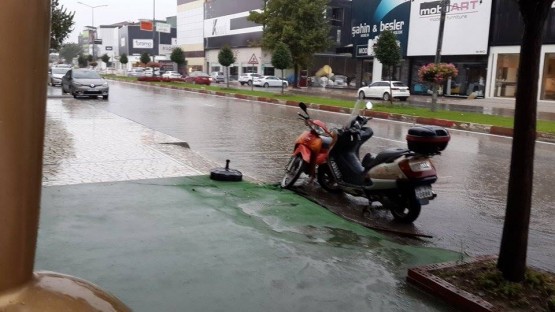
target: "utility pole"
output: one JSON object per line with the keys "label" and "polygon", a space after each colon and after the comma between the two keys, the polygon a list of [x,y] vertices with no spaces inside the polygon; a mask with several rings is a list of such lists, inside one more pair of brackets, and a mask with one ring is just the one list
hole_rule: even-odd
{"label": "utility pole", "polygon": [[[447,9],[450,7],[450,0],[441,0],[441,8],[439,28],[438,36],[436,53],[434,62],[437,69],[438,65],[439,66],[441,58],[441,53],[445,21]],[[438,88],[438,84],[434,82],[432,92],[433,90],[432,97],[432,104],[431,111],[437,111]]]}
{"label": "utility pole", "polygon": [[103,5],[92,6],[87,4],[80,1],[78,1],[78,3],[86,6],[90,8],[91,8],[92,16],[91,24],[93,33],[92,39],[93,41],[93,47],[92,51],[93,61],[96,61],[96,46],[95,42],[96,38],[96,29],[94,26],[94,9],[100,7],[105,7],[109,6],[105,4]]}

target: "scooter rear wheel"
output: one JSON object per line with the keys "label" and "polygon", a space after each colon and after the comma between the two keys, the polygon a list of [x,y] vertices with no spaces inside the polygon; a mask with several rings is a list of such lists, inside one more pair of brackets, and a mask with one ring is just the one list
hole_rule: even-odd
{"label": "scooter rear wheel", "polygon": [[292,156],[289,161],[287,165],[285,175],[281,182],[281,188],[291,188],[295,183],[300,176],[306,166],[304,161],[301,155],[297,154]]}
{"label": "scooter rear wheel", "polygon": [[390,207],[390,211],[396,221],[403,223],[411,223],[417,219],[421,211],[421,205],[414,193],[414,190],[411,190],[399,195],[396,199],[391,200]]}
{"label": "scooter rear wheel", "polygon": [[331,193],[336,193],[334,194],[342,193],[342,191],[337,184],[332,174],[328,164],[323,164],[318,167],[317,178],[318,182],[323,189]]}

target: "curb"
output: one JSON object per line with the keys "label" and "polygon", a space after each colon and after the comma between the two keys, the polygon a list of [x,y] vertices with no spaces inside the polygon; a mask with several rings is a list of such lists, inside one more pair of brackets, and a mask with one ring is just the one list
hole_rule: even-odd
{"label": "curb", "polygon": [[459,262],[456,261],[429,265],[408,269],[408,273],[406,278],[407,282],[431,294],[439,297],[449,303],[450,303],[464,311],[493,312],[501,311],[501,309],[481,298],[457,287],[432,273],[435,270],[453,267],[466,264],[491,260],[498,258],[495,256],[488,255],[476,257]]}
{"label": "curb", "polygon": [[[496,135],[508,137],[513,137],[513,129],[503,127],[462,122],[431,118],[419,117],[382,112],[370,111],[364,115],[380,119],[392,120],[411,123],[440,126],[446,128]],[[133,82],[109,78],[104,78],[125,83],[149,85],[158,87],[220,96],[277,104],[291,106],[297,106],[297,102],[286,100],[281,100],[269,98],[217,91],[184,87],[168,86],[156,83],[139,81]],[[306,103],[311,109],[315,109],[333,112],[344,113],[350,114],[352,109],[315,103]],[[555,134],[537,132],[536,137],[538,141],[555,143]]]}

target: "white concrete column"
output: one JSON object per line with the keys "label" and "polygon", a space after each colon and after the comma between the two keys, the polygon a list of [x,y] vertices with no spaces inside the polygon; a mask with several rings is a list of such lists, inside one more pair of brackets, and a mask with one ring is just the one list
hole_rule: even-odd
{"label": "white concrete column", "polygon": [[381,62],[375,57],[374,56],[373,60],[372,82],[381,81],[382,79],[382,74],[383,66]]}

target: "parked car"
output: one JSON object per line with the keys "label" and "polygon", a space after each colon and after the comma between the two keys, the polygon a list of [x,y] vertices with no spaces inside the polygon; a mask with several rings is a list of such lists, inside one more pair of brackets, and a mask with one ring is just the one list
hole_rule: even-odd
{"label": "parked car", "polygon": [[69,93],[75,97],[82,96],[95,97],[101,96],[105,99],[108,99],[109,93],[109,89],[108,82],[101,77],[95,70],[85,69],[71,69],[62,77],[62,93]]}
{"label": "parked car", "polygon": [[226,81],[225,80],[224,73],[222,72],[213,72],[209,75],[214,79],[212,80],[218,83]]}
{"label": "parked car", "polygon": [[253,82],[253,85],[267,88],[268,87],[281,87],[283,84],[283,88],[288,86],[288,82],[279,78],[275,76],[264,76],[260,78],[255,78]]}
{"label": "parked car", "polygon": [[127,76],[134,77],[140,77],[144,76],[145,69],[141,67],[134,67],[129,71],[127,72]]}
{"label": "parked car", "polygon": [[370,85],[362,87],[358,89],[357,94],[360,99],[369,98],[380,98],[386,101],[389,101],[392,93],[393,98],[398,98],[402,101],[405,101],[410,95],[409,87],[403,83],[399,81],[379,81],[370,84]]}
{"label": "parked car", "polygon": [[72,68],[66,66],[62,67],[56,66],[57,67],[52,67],[49,72],[49,84],[53,86],[60,85],[62,84],[62,77]]}
{"label": "parked car", "polygon": [[179,73],[175,71],[166,71],[163,75],[162,73],[162,77],[167,78],[182,78],[182,75]]}
{"label": "parked car", "polygon": [[244,73],[243,75],[239,76],[238,80],[241,85],[245,85],[246,84],[251,85],[253,81],[253,79],[260,78],[264,77],[263,76],[257,73]]}
{"label": "parked car", "polygon": [[207,74],[203,72],[199,71],[194,71],[189,74],[189,76],[185,77],[185,82],[187,82],[195,84],[201,84],[210,85],[212,81],[212,78]]}

